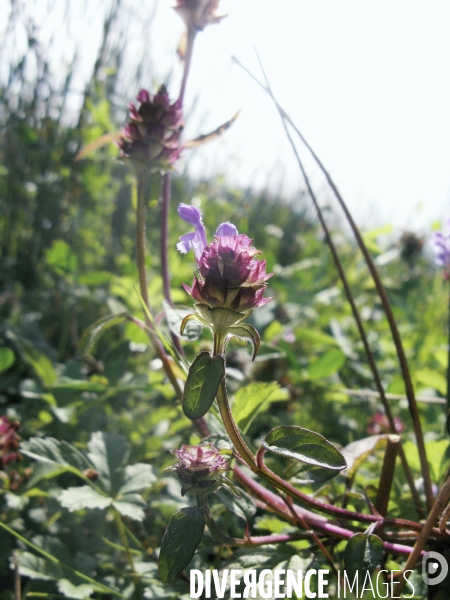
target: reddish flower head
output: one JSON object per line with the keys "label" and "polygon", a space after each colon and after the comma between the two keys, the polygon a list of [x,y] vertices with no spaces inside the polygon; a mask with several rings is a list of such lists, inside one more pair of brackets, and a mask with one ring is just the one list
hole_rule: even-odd
{"label": "reddish flower head", "polygon": [[168,171],[179,157],[181,150],[180,138],[183,127],[181,102],[177,101],[171,104],[165,86],[161,86],[157,94],[153,97],[145,90],[141,90],[136,98],[141,105],[137,109],[134,103],[130,103],[129,108],[130,121],[123,130],[124,137],[119,141],[118,145],[121,151],[121,157],[130,159],[137,168],[143,167],[147,170],[156,171]]}
{"label": "reddish flower head", "polygon": [[19,422],[11,421],[7,416],[0,416],[0,455],[1,461],[4,466],[11,462],[23,460],[21,454],[14,451],[18,448],[21,437],[16,433],[20,426]]}
{"label": "reddish flower head", "polygon": [[185,289],[198,303],[207,305],[211,308],[227,308],[238,312],[242,312],[262,306],[272,299],[262,297],[267,286],[266,282],[273,274],[266,274],[266,261],[258,261],[257,256],[261,252],[252,247],[250,238],[244,234],[238,234],[236,227],[230,223],[223,223],[218,227],[213,242],[206,246],[206,239],[200,211],[194,207],[181,204],[178,211],[182,218],[196,227],[195,232],[181,237],[178,246],[180,252],[184,253],[193,248],[199,269],[199,275],[195,276],[192,288],[184,284]]}
{"label": "reddish flower head", "polygon": [[200,493],[211,492],[213,487],[218,487],[225,472],[230,468],[227,459],[220,454],[213,444],[203,444],[195,446],[182,445],[181,450],[172,451],[178,457],[178,464],[172,468],[178,476],[182,484],[182,496],[188,491]]}

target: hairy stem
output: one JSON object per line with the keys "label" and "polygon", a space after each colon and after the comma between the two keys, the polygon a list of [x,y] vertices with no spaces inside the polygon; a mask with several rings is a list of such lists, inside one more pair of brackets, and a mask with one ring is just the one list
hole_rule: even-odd
{"label": "hairy stem", "polygon": [[187,36],[187,45],[186,54],[184,60],[184,68],[179,97],[180,103],[183,104],[186,87],[187,80],[190,69],[195,39],[197,33],[195,29],[188,29]]}
{"label": "hairy stem", "polygon": [[141,296],[146,308],[144,312],[145,317],[146,331],[155,350],[158,356],[163,363],[163,367],[179,399],[182,399],[182,390],[173,369],[173,363],[166,353],[162,344],[155,330],[154,325],[149,315],[151,314],[151,308],[149,300],[147,279],[145,262],[146,246],[146,211],[145,198],[147,174],[140,171],[138,175],[138,202],[136,228],[137,260]]}
{"label": "hairy stem", "polygon": [[171,173],[168,173],[163,174],[161,182],[162,183],[161,190],[162,199],[161,218],[160,245],[161,267],[163,283],[163,289],[164,297],[170,306],[173,306],[170,289],[170,281],[168,257],[168,222],[170,205],[171,189]]}

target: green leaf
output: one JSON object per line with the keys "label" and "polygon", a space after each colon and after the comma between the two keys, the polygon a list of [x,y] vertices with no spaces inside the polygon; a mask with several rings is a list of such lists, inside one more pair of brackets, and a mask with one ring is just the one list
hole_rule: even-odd
{"label": "green leaf", "polygon": [[15,363],[15,357],[14,353],[10,348],[2,347],[0,350],[0,373],[7,370],[11,366]]}
{"label": "green leaf", "polygon": [[128,517],[132,519],[137,521],[141,521],[145,518],[145,514],[144,509],[146,505],[142,498],[139,494],[127,494],[122,497],[118,496],[112,503],[112,504],[122,516]]}
{"label": "green leaf", "polygon": [[57,584],[57,587],[60,593],[69,598],[73,598],[78,600],[83,600],[91,596],[94,591],[94,586],[90,584],[85,584],[76,585],[67,579],[60,579]]}
{"label": "green leaf", "polygon": [[190,368],[183,395],[183,410],[186,416],[191,419],[198,419],[205,415],[211,406],[215,398],[221,381],[225,373],[225,366],[223,357],[219,356],[211,357],[210,352],[202,352],[195,359]]}
{"label": "green leaf", "polygon": [[92,468],[92,465],[86,457],[78,450],[67,442],[57,440],[53,438],[31,438],[30,440],[22,442],[20,447],[22,453],[42,463],[46,463],[50,466],[45,472],[45,477],[47,478],[54,475],[68,470],[81,472],[88,468]]}
{"label": "green leaf", "polygon": [[344,354],[340,349],[332,348],[324,353],[319,359],[309,365],[307,371],[310,380],[315,380],[327,377],[338,371],[344,364],[346,358]]}
{"label": "green leaf", "polygon": [[289,395],[286,389],[281,388],[276,382],[266,383],[257,382],[248,385],[239,389],[235,396],[232,406],[233,417],[239,429],[244,433],[246,433],[257,414],[268,409],[269,405],[275,402],[288,400]]}
{"label": "green leaf", "polygon": [[187,507],[182,509],[173,515],[166,529],[161,545],[159,560],[159,573],[164,584],[173,581],[191,561],[201,540],[205,526],[205,519],[203,511],[199,508],[195,507]]}
{"label": "green leaf", "polygon": [[315,467],[319,467],[332,470],[336,472],[340,471],[346,467],[345,459],[337,449],[321,435],[312,431],[295,426],[280,426],[272,430],[262,442],[262,446],[267,450],[281,456],[291,458]]}
{"label": "green leaf", "polygon": [[128,313],[121,313],[117,314],[111,314],[101,318],[94,322],[84,333],[78,346],[77,351],[77,356],[83,356],[91,353],[100,336],[108,329],[118,324],[127,320],[129,316]]}
{"label": "green leaf", "polygon": [[154,473],[152,466],[144,463],[137,463],[132,465],[128,465],[125,470],[124,482],[119,491],[120,496],[144,490],[151,486],[157,479]]}
{"label": "green leaf", "polygon": [[129,444],[123,437],[113,432],[94,432],[91,436],[88,446],[89,451],[88,456],[95,468],[99,473],[98,481],[105,492],[112,496],[115,496],[123,484],[124,473],[129,454]]}
{"label": "green leaf", "polygon": [[377,566],[381,565],[384,557],[384,549],[382,540],[378,536],[371,534],[357,533],[350,538],[347,544],[344,555],[345,568],[351,580],[353,580],[357,571],[365,572],[368,571],[372,572]]}
{"label": "green leaf", "polygon": [[74,274],[77,268],[77,257],[68,244],[61,239],[57,239],[53,243],[51,247],[45,251],[47,264],[55,270],[60,275],[67,275]]}
{"label": "green leaf", "polygon": [[425,368],[414,371],[414,378],[418,389],[423,388],[431,388],[437,390],[441,395],[445,396],[446,392],[446,386],[447,386],[445,377],[439,372],[428,368]]}
{"label": "green leaf", "polygon": [[246,521],[250,521],[256,512],[256,506],[250,495],[240,489],[239,490],[240,497],[238,499],[225,488],[217,490],[216,495],[225,506],[232,512]]}
{"label": "green leaf", "polygon": [[17,335],[12,331],[8,329],[7,336],[16,348],[21,357],[26,363],[30,365],[43,384],[47,387],[52,387],[57,379],[57,374],[50,359],[45,354],[40,351],[31,343],[26,339]]}
{"label": "green leaf", "polygon": [[66,508],[71,512],[85,508],[92,509],[103,509],[109,507],[112,503],[112,499],[104,496],[89,486],[81,486],[79,487],[71,487],[66,490],[63,490],[59,496],[58,499],[62,506]]}

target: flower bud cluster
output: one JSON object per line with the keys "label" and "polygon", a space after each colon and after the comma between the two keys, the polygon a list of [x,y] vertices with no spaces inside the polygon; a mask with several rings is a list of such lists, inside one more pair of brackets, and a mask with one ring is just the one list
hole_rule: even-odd
{"label": "flower bud cluster", "polygon": [[181,450],[171,451],[178,457],[178,464],[171,468],[178,476],[182,484],[182,495],[189,491],[192,493],[200,494],[211,493],[215,489],[221,485],[224,473],[230,468],[227,459],[221,455],[212,443],[192,446],[186,445],[182,445]]}
{"label": "flower bud cluster", "polygon": [[188,29],[188,30],[201,31],[208,25],[219,23],[223,19],[225,15],[217,16],[217,10],[219,6],[219,0],[177,0],[177,5],[174,9],[184,21]]}
{"label": "flower bud cluster", "polygon": [[129,159],[138,171],[141,167],[147,171],[157,171],[164,172],[170,170],[179,157],[182,149],[180,138],[183,127],[181,102],[178,100],[171,104],[165,86],[161,86],[156,95],[152,96],[144,89],[139,92],[137,99],[140,104],[138,109],[134,103],[129,104],[129,113],[130,121],[123,130],[123,138],[117,143],[121,151],[120,157]]}

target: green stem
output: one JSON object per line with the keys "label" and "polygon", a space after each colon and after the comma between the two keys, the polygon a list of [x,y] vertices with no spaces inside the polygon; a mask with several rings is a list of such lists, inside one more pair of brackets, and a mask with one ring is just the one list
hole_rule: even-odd
{"label": "green stem", "polygon": [[130,548],[126,534],[123,522],[120,514],[117,509],[113,508],[113,512],[120,538],[121,538],[123,547],[124,546],[127,557],[128,562],[132,573],[136,573],[135,569],[133,557]]}
{"label": "green stem", "polygon": [[242,458],[247,466],[254,472],[258,472],[258,469],[255,458],[243,439],[234,421],[228,399],[226,387],[225,378],[223,378],[219,387],[217,395],[218,408],[225,428],[236,450]]}
{"label": "green stem", "polygon": [[[242,458],[246,465],[254,472],[258,471],[255,458],[253,454],[247,446],[238,429],[232,415],[231,409],[229,404],[226,386],[225,375],[220,384],[217,394],[217,401],[220,414],[225,428],[236,450]],[[217,332],[214,335],[214,343],[213,356],[224,356],[225,338]]]}

